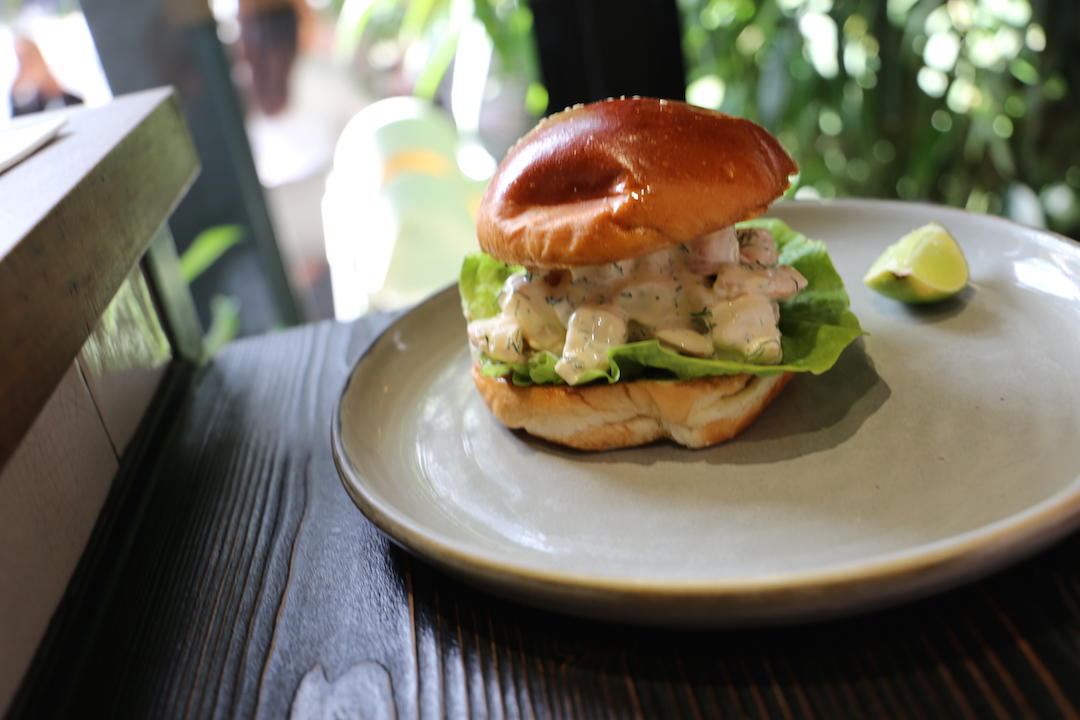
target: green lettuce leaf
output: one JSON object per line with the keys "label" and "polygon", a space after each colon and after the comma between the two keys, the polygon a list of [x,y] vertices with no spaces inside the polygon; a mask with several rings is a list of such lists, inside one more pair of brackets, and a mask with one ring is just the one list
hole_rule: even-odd
{"label": "green lettuce leaf", "polygon": [[524,267],[507,265],[481,252],[469,254],[465,257],[459,278],[459,293],[461,297],[465,316],[471,320],[480,319],[497,315],[500,310],[497,300],[502,287],[508,277],[513,274],[524,271]]}
{"label": "green lettuce leaf", "polygon": [[[844,349],[862,333],[858,320],[848,308],[849,298],[822,242],[809,239],[779,220],[766,218],[747,222],[740,225],[769,228],[777,243],[780,263],[794,266],[808,281],[808,288],[788,302],[781,304],[779,325],[782,335],[783,364],[761,365],[739,360],[688,357],[664,347],[655,339],[617,346],[608,350],[610,369],[592,371],[583,376],[581,383],[602,379],[612,382],[649,377],[670,377],[686,379],[717,375],[742,373],[769,375],[784,371],[822,373],[833,366]],[[498,294],[507,277],[525,269],[506,265],[483,253],[474,253],[465,258],[459,283],[464,313],[471,320],[494,316],[499,312]],[[482,374],[492,377],[509,377],[517,385],[565,383],[555,371],[556,356],[548,351],[532,353],[527,363],[511,364],[480,356]]]}

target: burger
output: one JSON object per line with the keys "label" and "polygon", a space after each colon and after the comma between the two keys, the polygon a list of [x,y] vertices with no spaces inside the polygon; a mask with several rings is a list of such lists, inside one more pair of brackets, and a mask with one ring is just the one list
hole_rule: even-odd
{"label": "burger", "polygon": [[466,258],[459,283],[473,360],[472,377],[489,410],[506,426],[577,449],[600,450],[632,446],[667,438],[687,447],[704,447],[732,438],[749,425],[781,392],[796,371],[824,372],[861,331],[822,244],[805,238],[778,221],[751,221],[787,190],[797,166],[773,135],[750,121],[680,102],[634,97],[575,106],[546,118],[514,145],[501,162],[480,203],[476,222],[480,252]]}

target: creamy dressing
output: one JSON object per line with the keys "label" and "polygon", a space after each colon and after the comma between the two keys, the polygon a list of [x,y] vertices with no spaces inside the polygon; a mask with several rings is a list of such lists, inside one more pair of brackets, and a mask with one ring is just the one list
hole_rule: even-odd
{"label": "creamy dressing", "polygon": [[543,288],[535,288],[527,275],[517,274],[507,279],[500,297],[500,305],[503,316],[514,318],[518,323],[525,338],[533,349],[548,350],[557,355],[561,352],[565,338],[567,323],[559,319],[550,303],[543,301],[533,301],[546,299],[547,295],[543,293]]}
{"label": "creamy dressing", "polygon": [[626,343],[628,323],[619,312],[599,307],[581,307],[571,315],[566,332],[566,339],[561,358],[556,364],[555,371],[570,384],[576,384],[585,372],[606,367],[608,363],[606,355],[607,348]]}
{"label": "creamy dressing", "polygon": [[521,364],[532,350],[548,350],[559,357],[555,371],[570,384],[575,384],[585,372],[608,367],[607,352],[610,347],[653,338],[681,353],[696,357],[735,356],[766,365],[781,362],[778,302],[788,300],[808,285],[802,275],[789,266],[778,266],[775,242],[768,230],[727,228],[660,252],[607,265],[560,270],[533,270],[509,277],[499,296],[500,315],[469,323],[469,340],[479,351],[496,360]]}
{"label": "creamy dressing", "polygon": [[779,317],[778,303],[765,295],[751,293],[720,301],[712,306],[712,325],[711,338],[717,348],[728,351],[753,362],[763,364],[778,364],[782,358],[780,334],[777,324]]}
{"label": "creamy dressing", "polygon": [[524,362],[527,358],[525,353],[527,346],[520,326],[514,317],[502,315],[471,322],[468,327],[468,333],[471,344],[492,359],[512,363]]}

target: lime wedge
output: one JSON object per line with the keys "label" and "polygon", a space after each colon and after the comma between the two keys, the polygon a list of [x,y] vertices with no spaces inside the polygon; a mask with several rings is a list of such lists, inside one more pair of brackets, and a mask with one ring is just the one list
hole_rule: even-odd
{"label": "lime wedge", "polygon": [[928,303],[940,301],[954,296],[966,286],[969,277],[967,263],[961,249],[952,236],[942,225],[933,222],[914,230],[889,247],[872,265],[863,280],[868,287],[887,297],[907,303]]}

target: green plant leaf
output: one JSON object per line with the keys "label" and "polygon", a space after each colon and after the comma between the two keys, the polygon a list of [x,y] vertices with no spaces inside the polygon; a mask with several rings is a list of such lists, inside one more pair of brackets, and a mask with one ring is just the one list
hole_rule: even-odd
{"label": "green plant leaf", "polygon": [[474,0],[473,7],[474,15],[483,24],[488,35],[492,42],[494,50],[504,61],[508,61],[511,57],[508,34],[510,30],[497,14],[492,0]]}
{"label": "green plant leaf", "polygon": [[240,315],[238,302],[232,297],[217,294],[211,301],[211,324],[204,338],[203,351],[205,358],[213,357],[222,347],[237,337],[239,330],[239,321]]}
{"label": "green plant leaf", "polygon": [[456,29],[452,32],[448,32],[438,43],[419,75],[414,86],[413,94],[423,99],[434,100],[440,84],[455,55],[460,36],[460,32]]}
{"label": "green plant leaf", "polygon": [[335,55],[339,57],[349,57],[354,53],[367,26],[371,19],[375,7],[379,0],[344,0],[334,30],[333,46]]}
{"label": "green plant leaf", "polygon": [[246,232],[243,226],[235,224],[217,226],[206,229],[198,235],[180,257],[180,269],[182,277],[189,284],[215,262],[228,250],[235,245],[243,241]]}
{"label": "green plant leaf", "polygon": [[405,13],[400,25],[399,36],[405,44],[410,43],[425,35],[430,29],[441,5],[449,5],[448,0],[412,0],[406,3]]}

